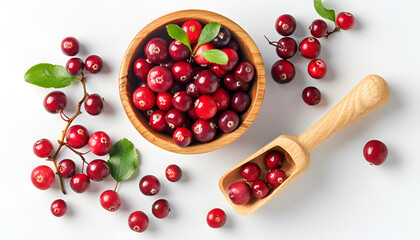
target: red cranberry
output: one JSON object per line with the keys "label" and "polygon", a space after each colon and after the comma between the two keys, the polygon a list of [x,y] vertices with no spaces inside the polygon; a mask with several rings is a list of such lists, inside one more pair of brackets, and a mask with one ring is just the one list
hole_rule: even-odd
{"label": "red cranberry", "polygon": [[173,96],[172,103],[173,107],[179,111],[183,112],[187,112],[192,109],[193,105],[193,101],[191,96],[186,92],[185,91],[181,91],[176,93],[175,92],[174,98]]}
{"label": "red cranberry", "polygon": [[[191,129],[193,124],[193,121],[191,116],[191,112],[195,112],[192,110],[188,112],[188,113],[190,117],[187,116],[184,123],[183,127],[188,128],[186,129]],[[195,119],[197,119],[196,117]]]}
{"label": "red cranberry", "polygon": [[103,99],[97,94],[91,94],[85,99],[84,103],[84,107],[87,113],[94,116],[100,114],[103,108]]}
{"label": "red cranberry", "polygon": [[206,120],[213,118],[216,115],[218,106],[216,101],[213,97],[205,95],[202,95],[195,101],[194,106],[194,111],[198,118]]}
{"label": "red cranberry", "polygon": [[144,212],[140,211],[136,211],[132,213],[131,213],[128,219],[128,224],[130,228],[131,229],[136,232],[143,232],[147,229],[149,224],[149,220],[147,216]]}
{"label": "red cranberry", "polygon": [[133,99],[133,103],[136,108],[142,111],[145,111],[151,109],[155,104],[155,93],[148,87],[140,87],[134,91],[132,99]]}
{"label": "red cranberry", "polygon": [[221,65],[215,64],[211,64],[210,66],[210,70],[214,72],[217,76],[219,78],[221,78],[225,76],[227,72],[226,71],[221,69],[220,66]]}
{"label": "red cranberry", "polygon": [[158,93],[156,100],[156,106],[160,109],[164,111],[168,111],[168,110],[172,109],[172,103],[173,95],[170,93],[168,92]]}
{"label": "red cranberry", "polygon": [[116,191],[112,190],[105,190],[100,196],[100,203],[103,208],[108,211],[113,212],[117,211],[120,207],[121,206],[121,202],[119,194]]}
{"label": "red cranberry", "polygon": [[278,83],[284,84],[289,82],[292,81],[295,75],[295,68],[293,64],[290,61],[286,60],[280,60],[273,64],[271,71],[271,75],[274,80]]}
{"label": "red cranberry", "polygon": [[184,113],[179,111],[174,108],[167,112],[165,116],[165,120],[169,127],[173,129],[175,129],[182,126],[183,125],[185,120],[185,116]]}
{"label": "red cranberry", "polygon": [[164,67],[160,66],[154,66],[149,72],[147,78],[147,82],[150,89],[155,92],[159,93],[168,91],[172,86],[173,82],[173,77],[171,71]]}
{"label": "red cranberry", "polygon": [[213,72],[209,70],[203,70],[197,77],[196,81],[195,79],[195,84],[198,89],[199,93],[203,95],[210,95],[214,93],[217,89],[219,84],[219,80],[216,74]]}
{"label": "red cranberry", "polygon": [[336,23],[340,29],[346,30],[350,29],[354,26],[355,22],[355,18],[354,17],[351,13],[347,12],[341,12],[337,15],[336,19]]}
{"label": "red cranberry", "polygon": [[60,111],[58,110],[63,110],[65,107],[67,102],[67,98],[65,94],[63,92],[59,91],[52,91],[54,92],[50,92],[44,99],[43,105],[46,110],[51,113],[56,113]]}
{"label": "red cranberry", "polygon": [[304,89],[302,93],[302,98],[306,104],[311,105],[315,105],[319,103],[321,99],[321,93],[316,87],[312,87],[312,86]]}
{"label": "red cranberry", "polygon": [[106,133],[102,131],[100,131],[93,133],[90,137],[88,142],[88,146],[92,153],[98,156],[103,156],[109,153],[111,149],[112,145],[110,138]]}
{"label": "red cranberry", "polygon": [[31,180],[34,186],[39,189],[41,190],[45,190],[50,188],[54,182],[55,178],[55,175],[51,168],[45,165],[40,165],[33,169],[31,173]]}
{"label": "red cranberry", "polygon": [[193,44],[197,43],[202,30],[202,26],[201,23],[195,20],[188,20],[182,25],[182,29],[186,32],[190,43]]}
{"label": "red cranberry", "polygon": [[242,84],[239,89],[240,90],[245,92],[249,90],[251,86],[251,84],[249,83],[242,83]]}
{"label": "red cranberry", "polygon": [[69,146],[76,149],[82,148],[84,146],[88,143],[89,137],[88,132],[86,128],[80,125],[74,125],[67,130],[66,135],[66,141]]}
{"label": "red cranberry", "polygon": [[201,71],[208,69],[207,68],[200,66],[196,66],[194,67],[193,68],[193,78],[194,80],[197,79],[198,75],[202,72]]}
{"label": "red cranberry", "polygon": [[320,19],[315,19],[309,27],[310,33],[311,33],[313,37],[320,38],[321,38],[326,35],[328,31],[328,27],[325,21],[324,21]]}
{"label": "red cranberry", "polygon": [[226,216],[225,212],[221,209],[217,208],[213,208],[215,209],[210,210],[207,215],[207,224],[212,228],[219,228],[223,227],[226,221]]}
{"label": "red cranberry", "polygon": [[244,92],[239,92],[241,91],[234,93],[231,99],[231,107],[237,112],[243,112],[247,110],[250,104],[251,100],[248,94]]}
{"label": "red cranberry", "polygon": [[94,74],[98,72],[102,69],[103,65],[102,59],[99,56],[95,55],[90,55],[85,61],[85,67],[87,71]]}
{"label": "red cranberry", "polygon": [[172,59],[167,60],[166,62],[158,64],[161,66],[169,70],[170,71],[171,71],[173,66],[176,62]]}
{"label": "red cranberry", "polygon": [[144,53],[147,59],[149,59],[151,63],[158,64],[167,62],[169,59],[168,47],[168,43],[165,39],[161,38],[152,38],[152,39],[148,41],[144,49]]}
{"label": "red cranberry", "polygon": [[74,58],[69,59],[66,64],[66,68],[69,74],[76,76],[82,73],[83,69],[84,69],[84,65],[83,61],[79,58],[74,57]]}
{"label": "red cranberry", "polygon": [[302,56],[309,59],[317,58],[319,56],[321,49],[321,45],[319,41],[315,38],[311,37],[309,37],[302,40],[299,45],[299,50]]}
{"label": "red cranberry", "polygon": [[277,43],[276,52],[278,56],[284,59],[288,59],[292,57],[296,54],[297,50],[297,44],[295,40],[293,38],[289,37],[283,37],[285,38],[281,38]]}
{"label": "red cranberry", "polygon": [[158,179],[154,176],[150,175],[145,175],[140,181],[139,186],[140,190],[144,195],[149,196],[155,195],[159,192],[160,188],[160,184]]}
{"label": "red cranberry", "polygon": [[232,48],[233,49],[237,52],[239,51],[239,45],[235,40],[231,39],[231,40],[227,45],[226,47],[228,48]]}
{"label": "red cranberry", "polygon": [[168,127],[166,121],[165,122],[165,117],[166,113],[164,111],[157,109],[150,115],[149,121],[149,125],[155,130],[160,132],[165,130]]}
{"label": "red cranberry", "polygon": [[147,81],[139,81],[137,87],[137,88],[142,87],[149,87],[147,85]]}
{"label": "red cranberry", "polygon": [[383,163],[386,159],[388,154],[388,150],[385,144],[382,142],[378,140],[371,140],[365,144],[363,151],[363,154],[366,160],[371,164],[375,165],[379,165]]}
{"label": "red cranberry", "polygon": [[231,71],[237,66],[239,59],[238,53],[233,49],[229,48],[225,48],[220,50],[227,54],[228,59],[228,63],[224,65],[219,65],[221,69],[227,72]]}
{"label": "red cranberry", "polygon": [[222,111],[226,110],[229,106],[230,102],[230,97],[226,90],[225,90],[222,88],[218,88],[214,94],[211,96],[217,101],[218,111]]}
{"label": "red cranberry", "polygon": [[221,48],[225,47],[229,43],[231,39],[231,35],[229,31],[229,30],[224,27],[221,27],[218,34],[211,42],[213,46],[217,48]]}
{"label": "red cranberry", "polygon": [[182,61],[187,59],[190,55],[190,51],[188,47],[180,41],[176,40],[173,40],[169,46],[169,53],[173,60],[174,59],[176,61]]}
{"label": "red cranberry", "polygon": [[235,78],[243,82],[250,82],[253,80],[255,71],[253,65],[248,62],[242,62],[240,63],[239,63],[234,72],[234,74]]}
{"label": "red cranberry", "polygon": [[213,125],[210,121],[204,120],[198,120],[194,122],[192,126],[192,131],[195,139],[196,139],[200,142],[208,142],[212,140],[213,140],[216,135],[216,130],[214,124]]}
{"label": "red cranberry", "polygon": [[174,81],[172,86],[169,91],[170,93],[174,94],[178,92],[183,91],[186,87],[186,86],[178,82]]}
{"label": "red cranberry", "polygon": [[172,73],[174,77],[174,80],[179,82],[183,84],[190,82],[193,76],[193,67],[187,62],[176,62],[172,67]]}
{"label": "red cranberry", "polygon": [[149,122],[150,118],[150,117],[152,114],[156,109],[155,107],[146,111],[142,111],[143,114]]}
{"label": "red cranberry", "polygon": [[193,98],[197,98],[201,95],[200,94],[197,87],[195,83],[195,81],[191,81],[193,82],[190,82],[187,86],[185,91]]}
{"label": "red cranberry", "polygon": [[243,84],[242,82],[235,78],[234,74],[229,74],[225,76],[223,80],[223,84],[225,87],[226,88],[231,91],[236,91],[240,89],[240,88]]}
{"label": "red cranberry", "polygon": [[166,168],[165,173],[166,178],[171,182],[175,182],[179,181],[182,176],[182,171],[180,167],[174,164],[170,165]]}
{"label": "red cranberry", "polygon": [[261,173],[261,169],[260,168],[257,164],[250,162],[245,164],[244,164],[241,169],[241,175],[245,180],[249,182],[253,182],[258,179]]}
{"label": "red cranberry", "polygon": [[147,77],[148,73],[153,67],[153,66],[149,60],[145,58],[140,58],[136,59],[133,65],[133,69],[134,73],[139,79],[143,81],[147,81]]}
{"label": "red cranberry", "polygon": [[296,28],[296,22],[293,16],[292,16],[288,14],[284,14],[284,15],[279,16],[276,21],[275,26],[276,30],[280,35],[287,36],[291,35],[295,30]]}
{"label": "red cranberry", "polygon": [[268,184],[275,188],[279,186],[286,180],[287,176],[285,172],[283,170],[279,169],[273,169],[269,171],[267,175],[267,180]]}
{"label": "red cranberry", "polygon": [[218,121],[218,125],[221,130],[226,133],[229,133],[235,130],[239,125],[240,118],[236,112],[229,110],[227,110],[220,115]]}
{"label": "red cranberry", "polygon": [[73,37],[67,37],[61,41],[61,48],[63,53],[69,56],[73,56],[77,54],[79,51],[79,43],[77,39]]}
{"label": "red cranberry", "polygon": [[73,190],[74,192],[78,193],[82,193],[86,191],[89,187],[90,183],[89,177],[86,174],[80,173],[73,176],[70,181],[70,186]]}
{"label": "red cranberry", "polygon": [[248,184],[244,182],[235,182],[229,186],[227,193],[229,197],[232,202],[233,203],[237,205],[243,205],[249,202],[251,198],[251,190]]}
{"label": "red cranberry", "polygon": [[65,201],[61,199],[56,199],[58,200],[53,201],[50,207],[51,212],[54,216],[59,217],[64,216],[67,210],[67,205]]}
{"label": "red cranberry", "polygon": [[254,196],[259,199],[264,198],[269,192],[269,187],[266,181],[262,180],[257,180],[259,181],[256,181],[252,184],[251,189]]}
{"label": "red cranberry", "polygon": [[194,60],[198,65],[202,66],[206,66],[210,64],[210,62],[201,55],[199,54],[202,52],[214,49],[216,48],[210,43],[206,43],[197,47],[196,54],[194,58]]}
{"label": "red cranberry", "polygon": [[88,177],[92,180],[98,182],[106,179],[108,176],[110,172],[110,169],[108,164],[106,161],[99,159],[97,159],[92,161],[87,165],[86,172]]}
{"label": "red cranberry", "polygon": [[37,140],[33,146],[33,151],[35,155],[41,158],[45,158],[50,157],[54,150],[54,148],[50,140],[44,138],[44,139]]}
{"label": "red cranberry", "polygon": [[192,133],[190,129],[185,127],[180,127],[176,129],[173,134],[173,139],[176,144],[181,147],[187,147],[192,141]]}
{"label": "red cranberry", "polygon": [[165,218],[169,214],[170,210],[169,204],[167,200],[163,199],[158,199],[160,200],[155,201],[152,206],[152,212],[155,217],[161,219]]}
{"label": "red cranberry", "polygon": [[312,59],[308,65],[308,72],[310,76],[316,79],[320,79],[324,77],[326,75],[327,71],[327,67],[325,63],[325,62],[320,59]]}
{"label": "red cranberry", "polygon": [[271,151],[265,155],[265,162],[266,166],[270,169],[274,169],[279,168],[282,166],[284,160],[284,156],[282,153],[272,150],[274,151]]}
{"label": "red cranberry", "polygon": [[66,178],[70,178],[74,176],[76,172],[76,166],[73,160],[69,159],[65,159],[61,161],[60,161],[58,165],[58,173],[61,177]]}
{"label": "red cranberry", "polygon": [[195,119],[193,120],[199,119],[197,115],[195,114],[194,109],[190,110],[188,113],[190,118]]}

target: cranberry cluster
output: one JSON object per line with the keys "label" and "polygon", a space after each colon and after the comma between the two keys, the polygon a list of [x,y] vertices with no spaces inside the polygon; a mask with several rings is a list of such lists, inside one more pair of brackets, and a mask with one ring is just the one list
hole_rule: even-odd
{"label": "cranberry cluster", "polygon": [[[171,134],[174,141],[179,147],[187,147],[194,139],[198,142],[203,143],[210,142],[216,137],[218,128],[225,133],[229,133],[235,130],[240,124],[240,115],[246,111],[250,105],[251,98],[248,92],[254,78],[255,69],[251,63],[245,61],[241,62],[238,52],[240,46],[231,38],[231,34],[227,28],[221,27],[217,36],[210,42],[198,46],[194,55],[192,55],[190,49],[180,41],[176,40],[169,41],[164,38],[156,37],[148,41],[144,49],[144,57],[137,58],[133,65],[133,71],[138,80],[138,88],[133,92],[132,99],[134,106],[144,114],[153,130]],[[191,44],[196,44],[201,33],[202,27],[201,23],[195,20],[188,20],[182,26]],[[224,52],[228,58],[228,62],[224,65],[212,63],[203,57],[200,53],[217,48]]]}
{"label": "cranberry cluster", "polygon": [[[274,150],[266,154],[264,158],[265,164],[267,168],[268,172],[264,179],[261,179],[261,169],[256,163],[250,162],[243,165],[241,169],[241,175],[246,182],[240,181],[234,183],[229,186],[228,191],[228,195],[230,199],[234,204],[239,205],[247,204],[251,200],[252,194],[255,198],[260,199],[266,197],[270,191],[270,187],[276,188],[282,184],[286,180],[287,176],[285,172],[281,168],[284,161],[284,153]],[[251,188],[248,183],[252,183]]]}

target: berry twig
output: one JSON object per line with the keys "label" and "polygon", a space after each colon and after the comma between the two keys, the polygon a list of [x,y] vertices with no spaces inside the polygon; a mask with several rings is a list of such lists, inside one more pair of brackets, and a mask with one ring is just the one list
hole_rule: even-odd
{"label": "berry twig", "polygon": [[327,34],[325,36],[326,39],[331,35],[336,32],[340,31],[340,29],[337,25],[336,23],[334,30],[330,32],[327,32]]}

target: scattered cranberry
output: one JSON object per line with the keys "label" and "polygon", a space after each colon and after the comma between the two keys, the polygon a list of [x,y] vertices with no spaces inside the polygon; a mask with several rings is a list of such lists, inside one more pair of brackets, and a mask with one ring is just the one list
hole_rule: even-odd
{"label": "scattered cranberry", "polygon": [[198,140],[200,142],[208,142],[212,140],[213,140],[216,135],[216,130],[214,125],[212,122],[205,120],[200,120],[202,119],[195,121],[192,126],[192,130],[194,138]]}
{"label": "scattered cranberry", "polygon": [[243,205],[249,202],[251,198],[251,190],[248,184],[244,182],[235,182],[229,186],[227,194],[232,202],[237,205]]}
{"label": "scattered cranberry", "polygon": [[269,171],[267,175],[267,180],[268,184],[275,188],[279,186],[286,180],[287,176],[285,172],[283,170],[279,169],[273,169]]}
{"label": "scattered cranberry", "polygon": [[136,89],[133,94],[133,103],[136,108],[143,111],[151,109],[155,104],[155,93],[148,87],[140,87]]}
{"label": "scattered cranberry", "polygon": [[185,147],[189,145],[192,141],[192,137],[193,137],[192,133],[190,129],[185,127],[180,127],[176,129],[173,134],[173,139],[176,144],[181,147]]}
{"label": "scattered cranberry", "polygon": [[302,40],[299,45],[299,50],[302,56],[309,59],[317,58],[319,56],[321,49],[321,45],[319,41],[315,38],[311,37],[309,37]]}
{"label": "scattered cranberry", "polygon": [[168,126],[165,120],[165,116],[166,114],[164,111],[157,109],[150,115],[149,121],[149,125],[155,130],[160,132],[165,130]]}
{"label": "scattered cranberry", "polygon": [[261,173],[261,169],[260,168],[257,164],[253,163],[250,162],[243,165],[241,169],[241,175],[245,180],[249,182],[253,182],[258,179]]}
{"label": "scattered cranberry", "polygon": [[144,49],[144,53],[147,59],[149,59],[151,63],[158,64],[167,62],[169,58],[168,47],[168,43],[165,39],[161,38],[152,38],[152,39],[148,41]]}
{"label": "scattered cranberry", "polygon": [[223,65],[219,65],[221,69],[228,72],[234,70],[234,69],[237,65],[239,60],[239,57],[237,53],[234,49],[229,48],[225,48],[220,50],[227,54],[228,60],[227,64]]}
{"label": "scattered cranberry", "polygon": [[178,40],[173,40],[169,46],[169,53],[173,60],[178,61],[182,61],[187,59],[190,55],[190,51],[188,47],[180,41]]}
{"label": "scattered cranberry", "polygon": [[293,64],[290,61],[286,60],[280,60],[273,64],[271,71],[272,78],[278,83],[284,84],[289,82],[292,81],[295,75],[295,68]]}
{"label": "scattered cranberry", "polygon": [[165,120],[169,127],[173,129],[175,129],[182,126],[183,125],[185,121],[185,117],[184,113],[177,110],[178,109],[173,108],[167,112],[165,116]]}
{"label": "scattered cranberry", "polygon": [[195,84],[200,94],[205,95],[210,95],[214,93],[217,89],[219,84],[219,80],[217,76],[213,71],[209,70],[202,70],[195,81]]}
{"label": "scattered cranberry", "polygon": [[83,61],[79,58],[74,57],[74,58],[69,59],[66,64],[66,68],[69,74],[76,76],[82,73],[83,69],[84,69],[84,65]]}
{"label": "scattered cranberry", "polygon": [[102,69],[103,65],[102,59],[99,56],[95,55],[90,55],[85,61],[85,67],[88,72],[93,73],[93,74],[98,72]]}
{"label": "scattered cranberry", "polygon": [[293,38],[289,37],[283,37],[277,42],[276,47],[276,52],[278,56],[284,59],[288,59],[292,57],[296,54],[297,50],[297,44],[295,40]]}
{"label": "scattered cranberry", "polygon": [[202,95],[195,101],[194,106],[194,111],[198,118],[206,120],[213,118],[216,114],[218,108],[216,100],[213,97],[205,95]]}
{"label": "scattered cranberry", "polygon": [[316,105],[320,102],[321,98],[321,92],[315,87],[310,86],[305,88],[302,93],[302,98],[306,104],[311,105]]}
{"label": "scattered cranberry", "polygon": [[223,78],[225,76],[227,72],[224,70],[222,70],[218,64],[211,64],[210,66],[210,70],[214,72],[217,76],[219,78]]}
{"label": "scattered cranberry", "polygon": [[182,28],[186,33],[190,43],[193,44],[197,43],[202,30],[202,26],[201,23],[195,20],[187,20],[182,26]]}
{"label": "scattered cranberry", "polygon": [[210,64],[211,64],[208,60],[203,57],[200,53],[206,51],[211,50],[216,48],[210,43],[206,43],[204,44],[203,44],[198,47],[197,46],[196,54],[194,58],[194,60],[198,65],[202,66],[206,66]]}
{"label": "scattered cranberry", "polygon": [[91,94],[85,99],[84,103],[84,107],[87,113],[94,116],[100,114],[103,108],[103,99],[97,94]]}
{"label": "scattered cranberry", "polygon": [[82,193],[86,191],[89,187],[90,183],[89,177],[86,174],[80,173],[73,176],[70,181],[70,186],[73,190],[74,192],[78,193]]}
{"label": "scattered cranberry", "polygon": [[320,59],[312,59],[308,65],[308,72],[310,76],[316,79],[320,79],[324,77],[326,75],[327,71],[327,67],[325,63],[325,62]]}
{"label": "scattered cranberry", "polygon": [[50,207],[51,212],[54,216],[59,217],[64,216],[67,210],[67,205],[65,201],[61,199],[56,199],[58,200],[53,201]]}
{"label": "scattered cranberry", "polygon": [[160,66],[154,66],[149,72],[147,78],[147,82],[150,89],[155,92],[159,93],[168,91],[172,86],[173,84],[173,77],[171,71],[164,67]]}
{"label": "scattered cranberry", "polygon": [[179,181],[182,176],[182,171],[180,167],[174,164],[171,164],[166,168],[165,173],[166,178],[171,182],[175,182]]}
{"label": "scattered cranberry", "polygon": [[266,154],[264,160],[265,158],[265,163],[268,168],[271,169],[280,168],[282,165],[284,161],[284,155],[281,153],[277,151],[273,150]]}
{"label": "scattered cranberry", "polygon": [[239,122],[240,120],[239,115],[235,112],[230,110],[224,111],[226,112],[221,113],[218,119],[218,125],[221,130],[226,133],[229,133],[233,131],[239,126]]}
{"label": "scattered cranberry", "polygon": [[155,201],[152,206],[152,214],[157,218],[161,219],[166,218],[170,211],[169,203],[167,200],[163,199],[158,199],[160,200]]}
{"label": "scattered cranberry", "polygon": [[259,181],[256,181],[252,184],[251,189],[254,196],[259,199],[264,198],[269,192],[269,187],[266,181],[262,180],[257,180]]}
{"label": "scattered cranberry", "polygon": [[181,62],[177,62],[173,65],[171,70],[175,81],[176,81],[183,84],[190,82],[193,76],[193,67],[187,62],[179,61]]}
{"label": "scattered cranberry", "polygon": [[128,224],[130,228],[131,229],[136,232],[144,232],[147,228],[149,224],[149,220],[147,216],[144,212],[140,211],[136,211],[132,213],[131,213],[128,219]]}
{"label": "scattered cranberry", "polygon": [[230,102],[230,97],[227,91],[222,88],[218,88],[214,94],[211,96],[217,101],[218,111],[222,111],[226,110],[229,106]]}
{"label": "scattered cranberry", "polygon": [[52,91],[54,92],[50,92],[44,99],[43,103],[44,107],[47,111],[51,113],[56,113],[60,111],[58,110],[63,110],[65,107],[67,102],[67,98],[65,94],[63,92],[59,91]]}
{"label": "scattered cranberry", "polygon": [[160,184],[158,179],[154,176],[150,175],[145,175],[140,181],[139,186],[140,190],[144,195],[151,196],[155,195],[159,192],[160,188]]}
{"label": "scattered cranberry", "polygon": [[247,93],[239,91],[239,92],[234,93],[231,99],[231,106],[235,111],[239,112],[243,112],[248,109],[249,105],[250,105],[251,99],[249,95]]}
{"label": "scattered cranberry", "polygon": [[67,37],[61,41],[61,48],[64,54],[69,55],[67,56],[72,56],[76,55],[79,51],[79,43],[77,39],[73,37]]}
{"label": "scattered cranberry", "polygon": [[172,103],[173,95],[169,92],[162,92],[164,93],[159,93],[156,98],[156,106],[163,111],[167,111],[171,109],[172,109]]}
{"label": "scattered cranberry", "polygon": [[224,87],[231,91],[236,91],[240,89],[240,88],[243,84],[242,82],[235,78],[234,74],[228,74],[224,77],[223,82]]}
{"label": "scattered cranberry", "polygon": [[193,102],[192,98],[188,93],[184,91],[180,91],[180,92],[175,93],[173,99],[172,98],[172,103],[173,107],[179,111],[183,112],[187,112],[191,110],[193,106]]}
{"label": "scattered cranberry", "polygon": [[105,190],[100,196],[100,203],[103,208],[111,212],[117,211],[120,207],[121,206],[121,202],[119,194],[116,191],[112,190]]}
{"label": "scattered cranberry", "polygon": [[77,149],[81,148],[87,144],[89,140],[89,137],[88,132],[86,128],[80,125],[74,125],[69,128],[66,133],[66,143],[71,147]]}
{"label": "scattered cranberry", "polygon": [[218,34],[211,42],[214,47],[219,48],[219,49],[224,47],[227,46],[231,39],[231,35],[229,31],[229,30],[224,27],[220,27],[219,33]]}
{"label": "scattered cranberry", "polygon": [[325,21],[324,21],[320,19],[315,19],[309,27],[310,33],[311,33],[313,37],[320,38],[321,38],[326,35],[328,31],[328,27]]}
{"label": "scattered cranberry", "polygon": [[64,159],[58,163],[58,173],[61,177],[66,178],[70,178],[74,176],[76,172],[76,166],[73,160],[69,159]]}
{"label": "scattered cranberry", "polygon": [[383,163],[386,159],[388,154],[388,150],[385,144],[382,142],[378,140],[371,140],[365,144],[363,151],[363,154],[365,158],[370,164],[375,165],[379,165]]}
{"label": "scattered cranberry", "polygon": [[355,23],[355,19],[353,15],[351,13],[347,12],[342,12],[338,14],[336,18],[336,22],[339,28],[345,30],[351,29],[354,25]]}
{"label": "scattered cranberry", "polygon": [[235,78],[243,82],[245,82],[247,83],[252,81],[254,77],[255,70],[253,66],[253,65],[248,62],[243,62],[239,63],[234,72],[234,74]]}
{"label": "scattered cranberry", "polygon": [[133,65],[133,69],[134,73],[139,79],[143,81],[147,81],[147,75],[149,71],[153,68],[153,66],[149,60],[145,58],[140,58],[136,59]]}
{"label": "scattered cranberry", "polygon": [[276,21],[275,26],[276,30],[280,35],[287,36],[291,35],[295,30],[296,28],[296,22],[293,16],[292,16],[288,14],[284,14],[284,15],[279,16]]}
{"label": "scattered cranberry", "polygon": [[50,188],[54,182],[55,178],[55,175],[51,168],[45,165],[41,165],[37,167],[31,172],[31,180],[34,186],[39,189],[41,190],[45,190]]}
{"label": "scattered cranberry", "polygon": [[36,156],[41,158],[45,158],[50,157],[54,150],[54,148],[50,140],[44,138],[35,142],[35,143],[33,146],[33,151]]}
{"label": "scattered cranberry", "polygon": [[221,209],[217,208],[213,208],[215,209],[210,210],[207,215],[207,224],[212,228],[219,228],[223,227],[226,221],[226,216],[225,212]]}

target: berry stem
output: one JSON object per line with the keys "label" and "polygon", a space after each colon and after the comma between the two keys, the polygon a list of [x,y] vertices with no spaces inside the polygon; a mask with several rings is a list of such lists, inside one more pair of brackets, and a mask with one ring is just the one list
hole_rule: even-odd
{"label": "berry stem", "polygon": [[270,41],[267,36],[264,35],[264,36],[270,45],[272,45],[278,47],[278,42],[276,41]]}
{"label": "berry stem", "polygon": [[70,146],[65,142],[58,141],[59,143],[60,144],[61,144],[66,147],[70,150],[76,154],[81,158],[83,162],[87,164],[87,163],[83,155],[87,153],[82,153],[76,150]]}
{"label": "berry stem", "polygon": [[61,108],[59,110],[60,117],[63,118],[61,119],[67,122],[69,121],[69,117],[65,114]]}
{"label": "berry stem", "polygon": [[115,192],[118,186],[119,182],[117,180],[114,190]]}
{"label": "berry stem", "polygon": [[331,35],[334,33],[339,31],[340,29],[336,24],[335,27],[333,31],[329,32],[327,32],[327,34],[325,36],[326,39]]}

